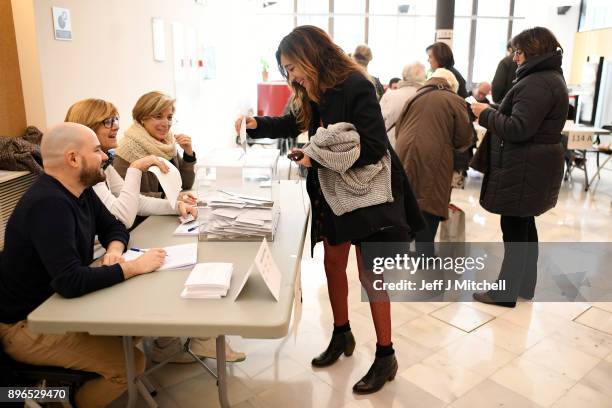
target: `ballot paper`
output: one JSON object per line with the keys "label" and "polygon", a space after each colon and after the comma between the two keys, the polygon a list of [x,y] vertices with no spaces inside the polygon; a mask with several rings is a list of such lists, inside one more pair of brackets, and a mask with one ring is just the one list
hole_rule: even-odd
{"label": "ballot paper", "polygon": [[173,234],[173,235],[178,236],[197,236],[199,233],[199,220],[193,220],[193,221],[183,224],[179,225],[175,230]]}
{"label": "ballot paper", "polygon": [[186,224],[191,222],[195,220],[194,216],[192,214],[188,214],[184,217],[179,217],[179,222],[180,220],[181,224]]}
{"label": "ballot paper", "polygon": [[206,198],[206,207],[211,209],[210,216],[200,229],[200,239],[207,240],[222,240],[259,241],[265,236],[269,241],[273,241],[279,214],[278,206],[274,207],[274,201],[264,197],[226,190],[218,190]]}
{"label": "ballot paper", "polygon": [[478,102],[474,96],[471,95],[465,98],[465,99],[471,106],[471,104],[476,103]]}
{"label": "ballot paper", "polygon": [[260,274],[273,297],[278,303],[280,296],[280,292],[282,275],[275,262],[266,239],[264,238],[256,255],[253,263],[245,275],[240,285],[234,300],[239,296],[253,270],[255,270]]}
{"label": "ballot paper", "polygon": [[178,169],[169,161],[161,157],[157,157],[161,160],[169,167],[169,173],[164,173],[156,166],[149,167],[148,171],[155,174],[168,200],[173,208],[176,208],[176,202],[182,187],[182,180]]}
{"label": "ballot paper", "polygon": [[[197,243],[188,243],[190,244],[185,244],[169,246],[163,248],[166,252],[166,260],[158,270],[178,269],[194,265],[197,263]],[[124,255],[125,261],[131,261],[136,259],[143,255],[148,250],[143,248],[130,248]]]}
{"label": "ballot paper", "polygon": [[181,298],[203,298],[207,299],[214,298],[220,298],[227,295],[230,285],[233,269],[233,263],[199,263],[193,269],[185,282],[183,291],[181,293]]}

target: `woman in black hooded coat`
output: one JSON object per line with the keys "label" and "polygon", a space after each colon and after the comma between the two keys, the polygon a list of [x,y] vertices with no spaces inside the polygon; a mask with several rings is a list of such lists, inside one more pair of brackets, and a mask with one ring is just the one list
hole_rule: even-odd
{"label": "woman in black hooded coat", "polygon": [[482,184],[480,203],[487,211],[501,215],[501,222],[505,251],[504,259],[499,277],[506,285],[505,290],[476,293],[473,297],[478,301],[514,307],[518,296],[529,299],[533,298],[537,279],[538,239],[535,217],[553,208],[556,204],[563,176],[564,160],[564,150],[561,143],[561,133],[567,116],[568,106],[568,92],[561,68],[562,60],[562,49],[552,32],[542,27],[535,27],[524,31],[513,38],[514,60],[518,63],[517,78],[513,87],[506,95],[497,110],[486,104],[474,103],[471,108],[481,124],[490,131],[488,168]]}

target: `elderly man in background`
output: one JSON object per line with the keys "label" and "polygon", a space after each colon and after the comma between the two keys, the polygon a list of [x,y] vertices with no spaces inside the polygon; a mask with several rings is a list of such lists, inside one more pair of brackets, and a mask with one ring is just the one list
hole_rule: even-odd
{"label": "elderly man in background", "polygon": [[[41,152],[44,163],[44,172],[23,196],[8,221],[5,237],[5,246],[0,263],[0,340],[5,352],[15,360],[29,364],[56,366],[98,373],[100,377],[90,380],[80,387],[75,396],[77,407],[101,407],[109,404],[128,388],[121,337],[90,335],[86,333],[46,334],[32,333],[27,326],[27,316],[54,293],[69,298],[78,297],[114,285],[134,276],[155,271],[165,260],[165,250],[151,249],[135,260],[126,262],[122,255],[129,240],[129,235],[124,225],[107,210],[91,187],[104,180],[103,164],[107,159],[94,132],[81,124],[63,123],[49,129],[42,139]],[[91,267],[95,235],[106,249],[101,266]],[[134,348],[136,376],[145,370],[145,358],[141,351]]]}
{"label": "elderly man in background", "polygon": [[489,95],[491,91],[491,85],[487,82],[480,82],[472,91],[472,96],[477,102],[482,103],[490,104]]}
{"label": "elderly man in background", "polygon": [[434,256],[434,241],[440,221],[448,218],[448,205],[450,200],[453,171],[453,154],[455,150],[462,151],[471,146],[473,134],[464,99],[457,95],[458,83],[452,72],[443,68],[438,68],[427,82],[417,92],[406,105],[407,109],[398,120],[396,127],[396,151],[403,165],[426,223],[426,228],[416,234],[416,247],[418,255]]}
{"label": "elderly man in background", "polygon": [[405,66],[402,72],[403,79],[398,84],[398,88],[394,90],[388,90],[383,96],[380,101],[381,109],[387,131],[387,135],[393,147],[395,144],[395,130],[394,125],[398,119],[406,103],[417,91],[425,82],[426,78],[425,73],[425,66],[418,62],[416,62]]}

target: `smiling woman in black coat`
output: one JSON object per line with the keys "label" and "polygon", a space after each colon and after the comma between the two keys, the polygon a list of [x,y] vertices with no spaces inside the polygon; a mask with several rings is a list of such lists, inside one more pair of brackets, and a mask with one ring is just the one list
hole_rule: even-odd
{"label": "smiling woman in black coat", "polygon": [[[341,355],[350,356],[356,346],[348,320],[348,287],[346,269],[351,244],[355,244],[360,281],[368,293],[377,339],[375,360],[369,371],[353,388],[354,392],[364,394],[375,392],[394,377],[398,367],[391,340],[390,304],[388,296],[377,293],[375,300],[370,294],[372,290],[371,275],[361,256],[361,244],[367,242],[409,242],[414,233],[423,227],[423,220],[400,161],[390,145],[386,133],[385,125],[374,87],[363,70],[338,47],[323,30],[313,26],[302,26],[296,28],[281,41],[276,55],[279,68],[292,89],[294,105],[290,114],[280,117],[266,117],[246,118],[246,126],[251,137],[287,138],[296,136],[305,129],[312,137],[318,128],[341,122],[353,123],[359,135],[360,153],[353,168],[377,163],[389,152],[391,159],[391,182],[393,201],[357,209],[339,216],[333,213],[322,192],[318,176],[319,164],[305,155],[298,163],[309,168],[307,179],[307,188],[312,207],[311,246],[323,240],[325,254],[324,263],[334,321],[332,338],[327,349],[312,360],[312,366],[323,367],[335,363]],[[239,130],[240,119],[235,123]]]}
{"label": "smiling woman in black coat", "polygon": [[562,48],[552,33],[546,28],[537,27],[523,31],[513,38],[514,59],[518,66],[516,83],[505,96],[498,110],[492,109],[489,105],[477,103],[472,105],[472,110],[479,118],[479,123],[491,132],[489,166],[485,175],[481,191],[480,204],[488,211],[501,215],[501,225],[505,247],[505,254],[499,279],[506,281],[506,291],[475,294],[474,298],[479,301],[513,307],[518,296],[529,299],[533,298],[537,279],[538,240],[535,217],[555,207],[562,180],[564,164],[564,150],[561,144],[561,134],[568,112],[568,92],[561,68],[562,58]]}

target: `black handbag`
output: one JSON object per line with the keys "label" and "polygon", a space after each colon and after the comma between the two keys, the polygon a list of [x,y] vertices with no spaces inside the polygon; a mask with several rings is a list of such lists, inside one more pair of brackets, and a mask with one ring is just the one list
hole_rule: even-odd
{"label": "black handbag", "polygon": [[490,133],[491,132],[487,131],[476,151],[469,164],[470,167],[484,174],[486,174],[489,168],[490,158]]}

